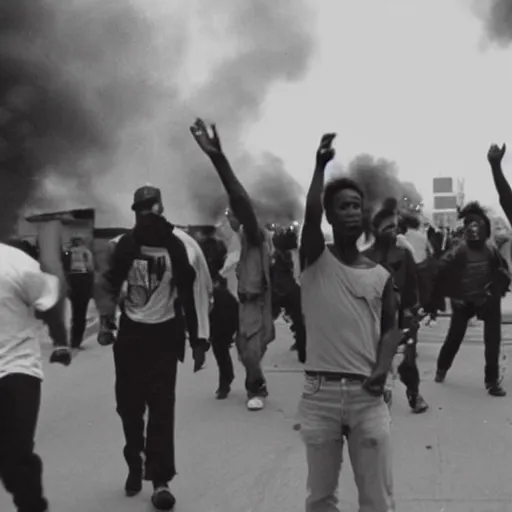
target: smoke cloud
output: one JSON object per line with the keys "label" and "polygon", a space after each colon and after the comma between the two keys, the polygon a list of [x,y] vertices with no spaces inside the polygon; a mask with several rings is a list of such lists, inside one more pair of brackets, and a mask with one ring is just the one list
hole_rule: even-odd
{"label": "smoke cloud", "polygon": [[364,154],[355,158],[349,165],[347,171],[348,176],[355,180],[361,187],[365,196],[365,203],[369,211],[374,211],[381,206],[385,199],[391,197],[397,199],[399,202],[406,198],[413,204],[418,204],[422,202],[422,197],[413,183],[401,181],[398,176],[398,166],[393,162],[382,158],[377,159],[370,155]]}
{"label": "smoke cloud", "polygon": [[486,3],[486,8],[482,10],[483,6],[479,5],[480,14],[484,20],[486,32],[491,41],[495,42],[504,46],[509,46],[512,42],[512,2],[509,0],[488,0]]}
{"label": "smoke cloud", "polygon": [[[20,0],[0,2],[0,58],[1,62],[0,115],[2,233],[11,226],[18,210],[27,203],[39,209],[48,209],[91,206],[99,209],[99,216],[107,225],[129,225],[132,220],[129,206],[134,189],[149,182],[162,188],[168,217],[175,222],[212,222],[228,202],[215,172],[190,135],[188,127],[198,115],[216,122],[226,151],[236,171],[265,214],[283,218],[295,217],[302,193],[294,179],[285,170],[282,161],[270,154],[255,158],[244,150],[245,130],[258,119],[265,97],[276,82],[299,80],[307,71],[314,49],[310,12],[297,0],[276,0],[272,2],[225,0],[208,3],[192,0],[181,2],[146,0],[124,3],[95,0]],[[209,64],[208,69],[193,68],[194,55]],[[271,191],[280,201],[270,201]]]}

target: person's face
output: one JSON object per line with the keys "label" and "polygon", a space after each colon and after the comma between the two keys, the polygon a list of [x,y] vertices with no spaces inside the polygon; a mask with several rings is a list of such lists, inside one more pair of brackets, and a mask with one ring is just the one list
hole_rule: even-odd
{"label": "person's face", "polygon": [[485,236],[485,222],[478,216],[469,216],[466,221],[464,227],[464,233],[467,240],[471,242],[476,242],[484,240]]}
{"label": "person's face", "polygon": [[333,230],[343,236],[348,236],[357,238],[362,234],[363,228],[363,208],[362,199],[357,191],[347,188],[339,191],[333,196],[331,207],[327,215],[327,219]]}
{"label": "person's face", "polygon": [[398,234],[398,218],[395,214],[389,217],[382,220],[376,231],[376,237],[380,240],[392,241],[395,240]]}

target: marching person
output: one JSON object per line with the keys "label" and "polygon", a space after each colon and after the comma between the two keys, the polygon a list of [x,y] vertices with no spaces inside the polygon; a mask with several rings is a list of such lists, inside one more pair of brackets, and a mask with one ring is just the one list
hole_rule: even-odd
{"label": "marching person", "polygon": [[238,304],[236,298],[229,292],[227,280],[220,275],[220,271],[224,268],[227,257],[227,249],[224,243],[210,233],[200,239],[199,243],[205,255],[213,285],[213,303],[210,315],[210,339],[214,356],[216,360],[219,372],[218,386],[215,394],[217,399],[222,400],[227,398],[231,390],[231,386],[235,377],[233,363],[230,352],[231,347],[238,329]]}
{"label": "marching person", "polygon": [[272,288],[272,299],[274,319],[277,319],[282,312],[287,316],[291,324],[289,329],[292,331],[295,341],[292,347],[293,350],[297,350],[298,362],[305,363],[305,353],[306,335],[301,304],[301,293],[300,286],[295,277],[294,261],[292,251],[298,247],[297,236],[294,230],[289,229],[276,231],[273,237],[273,243],[274,249],[271,268]]}
{"label": "marching person", "polygon": [[94,259],[92,253],[86,245],[82,238],[77,236],[71,239],[71,246],[67,254],[67,270],[69,289],[69,295],[71,307],[71,347],[77,349],[81,347],[86,327],[88,306],[93,295],[94,279]]}
{"label": "marching person", "polygon": [[[325,167],[334,156],[332,145],[335,134],[325,134],[317,153],[315,170],[307,197],[305,217],[300,247],[303,268],[301,281],[303,308],[307,334],[305,381],[300,407],[301,431],[306,447],[308,470],[306,512],[339,512],[337,494],[342,459],[344,436],[348,442],[349,453],[359,494],[359,511],[364,512],[381,512],[394,510],[390,429],[390,414],[383,397],[386,379],[400,339],[396,321],[397,313],[393,282],[389,272],[360,253],[357,246],[363,227],[363,193],[355,182],[346,178],[335,179],[324,188]],[[326,246],[321,226],[324,209],[333,233],[334,244]]]}
{"label": "marching person", "polygon": [[[126,496],[134,496],[141,491],[143,478],[153,483],[152,505],[158,510],[171,510],[175,504],[175,498],[168,486],[176,474],[174,433],[175,417],[175,395],[178,361],[184,360],[186,332],[192,347],[195,371],[202,369],[209,344],[204,340],[200,340],[198,332],[198,318],[194,298],[195,272],[189,260],[185,244],[175,232],[175,228],[163,216],[163,207],[160,189],[146,185],[135,192],[132,209],[136,218],[134,228],[120,238],[115,246],[108,268],[99,280],[97,294],[97,306],[102,317],[98,341],[103,345],[113,344],[116,381],[115,387],[117,410],[122,422],[126,442],[124,452],[129,471],[125,486]],[[121,289],[126,281],[126,295],[122,304],[117,339],[114,334],[116,310]],[[147,408],[148,412],[147,432],[145,436],[144,416]]]}
{"label": "marching person", "polygon": [[501,397],[506,396],[506,392],[501,385],[499,370],[499,361],[501,341],[501,300],[510,287],[510,277],[506,262],[495,247],[489,245],[488,240],[491,233],[490,220],[481,206],[476,201],[468,204],[460,211],[459,216],[464,223],[464,240],[441,258],[434,285],[431,309],[435,310],[435,304],[439,302],[439,297],[448,297],[452,299],[452,313],[449,330],[438,357],[435,380],[440,383],[444,381],[464,338],[470,320],[475,317],[484,321],[485,367],[485,386],[490,396]]}
{"label": "marching person", "polygon": [[[391,274],[398,293],[398,328],[403,329],[411,327],[414,317],[414,312],[418,305],[418,291],[416,267],[412,250],[399,245],[397,240],[398,220],[397,204],[395,199],[386,200],[383,206],[375,215],[372,222],[375,235],[375,243],[363,253],[366,257],[388,269]],[[404,357],[398,368],[398,372],[401,380],[406,387],[406,394],[411,410],[417,414],[423,413],[428,409],[428,405],[419,392],[420,380],[420,374],[417,365],[417,337],[415,334],[410,343],[404,344]]]}
{"label": "marching person", "polygon": [[245,189],[235,175],[222,149],[219,137],[213,125],[211,135],[203,120],[197,119],[190,131],[201,149],[210,159],[227,193],[233,214],[241,225],[241,251],[238,268],[239,327],[237,337],[237,346],[241,360],[246,370],[247,407],[251,410],[263,410],[268,392],[265,378],[262,371],[261,364],[268,345],[276,337],[272,314],[272,295],[270,275],[271,243],[268,232],[259,225],[253,205]]}
{"label": "marching person", "polygon": [[17,512],[48,512],[48,503],[44,495],[42,479],[43,464],[40,458],[34,451],[34,441],[41,399],[41,386],[43,378],[43,369],[41,360],[39,318],[46,323],[55,348],[49,362],[69,365],[71,361],[64,315],[65,281],[60,259],[60,239],[51,228],[40,241],[41,253],[41,265],[22,250],[0,243],[0,430],[0,477],[6,490],[12,495]]}

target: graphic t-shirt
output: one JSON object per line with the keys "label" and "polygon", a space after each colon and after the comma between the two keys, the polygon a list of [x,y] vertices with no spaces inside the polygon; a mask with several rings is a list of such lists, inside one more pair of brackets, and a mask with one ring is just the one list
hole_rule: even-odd
{"label": "graphic t-shirt", "polygon": [[153,324],[165,322],[175,317],[174,303],[177,298],[177,290],[175,285],[172,281],[172,268],[169,254],[166,248],[141,246],[139,253],[134,260],[128,274],[124,307],[126,315],[133,321],[142,323]]}
{"label": "graphic t-shirt", "polygon": [[39,263],[20,250],[0,243],[0,378],[10,374],[18,373],[25,374],[42,379],[43,375],[40,348],[40,339],[42,322],[37,319],[34,314],[36,310],[42,312],[49,310],[57,303],[60,293],[60,284],[57,277],[42,272]]}

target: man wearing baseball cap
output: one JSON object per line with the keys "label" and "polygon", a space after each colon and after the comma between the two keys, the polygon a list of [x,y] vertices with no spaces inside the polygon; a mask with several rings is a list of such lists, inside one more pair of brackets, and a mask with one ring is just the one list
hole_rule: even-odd
{"label": "man wearing baseball cap", "polygon": [[[124,453],[129,472],[125,485],[126,496],[133,496],[141,492],[143,479],[152,481],[154,489],[151,502],[157,510],[171,510],[175,504],[175,499],[169,488],[169,483],[175,476],[174,428],[175,392],[178,360],[183,362],[187,332],[193,353],[195,372],[202,368],[209,345],[198,336],[198,318],[194,298],[194,286],[196,274],[189,260],[185,244],[175,231],[175,227],[163,217],[163,204],[160,190],[152,186],[145,186],[135,190],[132,208],[136,219],[134,228],[119,239],[113,249],[108,267],[99,280],[96,296],[101,319],[101,324],[98,342],[103,345],[114,343],[113,349],[116,374],[115,390],[118,414],[121,418],[126,442]],[[118,334],[114,337],[116,309],[123,284],[127,287],[121,306]],[[147,435],[144,435],[144,415],[147,407],[148,411]]]}

